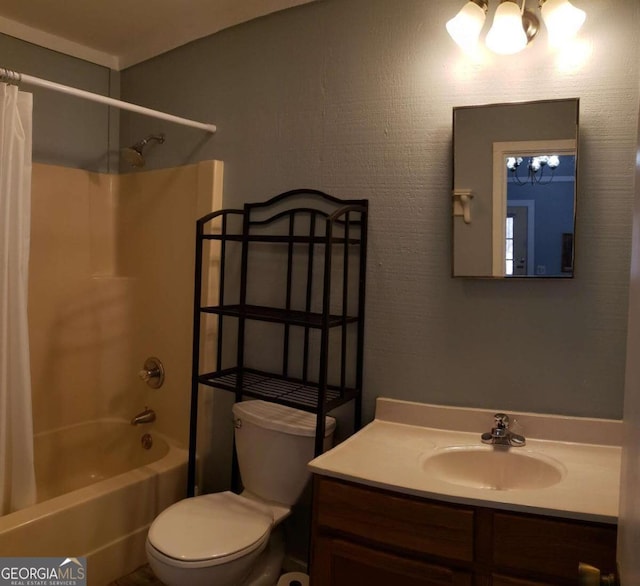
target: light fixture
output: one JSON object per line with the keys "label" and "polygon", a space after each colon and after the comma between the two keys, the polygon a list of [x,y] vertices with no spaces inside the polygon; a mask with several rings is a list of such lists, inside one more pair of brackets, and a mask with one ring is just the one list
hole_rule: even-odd
{"label": "light fixture", "polygon": [[[537,34],[540,24],[539,18],[530,10],[526,10],[526,0],[520,6],[517,0],[501,0],[495,12],[492,25],[486,36],[486,43],[489,49],[498,54],[513,54],[522,50]],[[549,43],[554,46],[575,35],[584,22],[586,15],[584,11],[576,8],[567,0],[538,0],[542,16],[548,31]],[[469,0],[453,19],[447,21],[446,28],[453,40],[467,53],[476,49],[488,9],[488,0]]]}
{"label": "light fixture", "polygon": [[586,18],[586,12],[575,7],[567,0],[540,0],[540,6],[542,17],[547,29],[549,41],[551,45],[556,46],[564,41],[573,37],[582,26]]}
{"label": "light fixture", "polygon": [[498,54],[511,54],[516,53],[525,48],[527,44],[527,40],[521,20],[521,11],[517,4],[513,0],[509,0],[500,4],[497,9],[494,18],[493,23],[486,37],[486,43],[489,49]]}
{"label": "light fixture", "polygon": [[482,29],[485,21],[488,5],[486,0],[469,0],[462,8],[455,17],[448,21],[446,25],[447,31],[457,44],[467,52],[473,51],[476,47]]}
{"label": "light fixture", "polygon": [[[537,184],[546,185],[552,182],[555,170],[560,164],[560,158],[556,155],[541,155],[537,156],[529,157],[527,165],[527,179],[522,179],[518,173],[518,169],[525,160],[521,157],[507,157],[506,162],[507,169],[509,170],[516,184],[523,186],[528,184],[533,185]],[[550,175],[545,175],[545,168],[551,169]]]}

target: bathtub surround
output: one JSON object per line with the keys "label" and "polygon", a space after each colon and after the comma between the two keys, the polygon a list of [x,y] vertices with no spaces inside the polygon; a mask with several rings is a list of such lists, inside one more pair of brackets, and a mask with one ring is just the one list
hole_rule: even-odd
{"label": "bathtub surround", "polygon": [[32,133],[32,95],[2,83],[0,87],[0,214],[0,278],[0,515],[15,511],[33,504],[36,498],[33,446],[33,428],[28,321],[27,307],[28,297],[31,203]]}
{"label": "bathtub surround", "polygon": [[[103,417],[119,417],[128,421],[148,404],[159,416],[153,427],[186,446],[189,402],[194,228],[196,219],[221,201],[222,164],[210,161],[180,168],[155,171],[124,177],[38,164],[34,165],[33,184],[32,247],[30,273],[29,324],[32,343],[33,408],[36,433]],[[159,390],[150,389],[137,375],[149,354],[161,357],[166,369],[166,381]]]}
{"label": "bathtub surround", "polygon": [[[178,446],[187,445],[188,427],[195,218],[221,206],[222,163],[214,161],[123,177],[35,163],[33,170],[32,249],[29,270],[29,327],[32,344],[33,413],[36,438],[57,437],[45,451],[39,450],[36,473],[42,502],[0,519],[0,550],[10,555],[67,555],[69,551],[82,552],[89,558],[90,586],[102,586],[145,563],[144,542],[150,521],[163,509],[186,493],[186,451],[175,449],[164,481],[165,467],[138,461],[139,468],[126,472],[126,450],[115,441],[101,445],[104,453],[77,460],[104,462],[116,456],[109,471],[92,470],[97,479],[113,474],[104,485],[81,488],[75,483],[89,474],[72,467],[77,455],[64,454],[71,432],[83,426],[99,429],[98,421],[117,417],[137,438],[132,450],[141,451],[139,435],[161,433]],[[162,388],[152,390],[137,375],[149,354],[161,357],[167,372]],[[142,429],[130,426],[129,420],[147,405],[155,410],[158,419]],[[92,523],[77,530],[73,541],[59,539],[60,528],[72,523],[80,525],[88,518]],[[202,434],[209,433],[210,395],[202,394]],[[216,280],[216,260],[214,248],[208,262],[208,279]],[[215,339],[210,327],[206,332],[207,341]],[[202,447],[202,461],[207,461],[208,451]],[[88,440],[75,443],[86,449]]]}
{"label": "bathtub surround", "polygon": [[134,415],[133,404],[116,406],[119,397],[130,396],[125,386],[130,377],[125,365],[131,351],[130,330],[133,309],[130,301],[132,280],[119,274],[116,269],[115,237],[117,205],[117,180],[106,175],[35,163],[33,172],[32,243],[30,267],[29,323],[32,349],[32,363],[34,431],[38,433],[107,416],[118,416],[129,419]]}

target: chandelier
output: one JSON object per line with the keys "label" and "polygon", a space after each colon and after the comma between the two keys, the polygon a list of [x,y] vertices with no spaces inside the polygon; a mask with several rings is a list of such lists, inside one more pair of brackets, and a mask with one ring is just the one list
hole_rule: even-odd
{"label": "chandelier", "polygon": [[[536,35],[540,25],[540,20],[535,13],[525,8],[526,0],[522,0],[522,6],[518,5],[517,0],[500,0],[491,26],[485,40],[487,47],[492,51],[499,54],[513,54],[523,50]],[[539,6],[542,18],[546,26],[550,45],[557,46],[575,35],[586,19],[586,12],[575,7],[567,0],[539,0]],[[488,0],[469,0],[455,17],[447,22],[446,27],[450,35],[457,44],[467,52],[472,52],[476,49],[480,35],[484,25],[488,8]]]}
{"label": "chandelier", "polygon": [[[560,164],[560,160],[558,156],[554,155],[541,155],[528,158],[527,167],[527,177],[524,179],[519,176],[518,170],[524,161],[523,157],[507,157],[506,164],[511,176],[516,184],[523,186],[528,184],[533,185],[546,185],[552,182],[555,170]],[[545,175],[545,169],[549,169],[551,172]]]}

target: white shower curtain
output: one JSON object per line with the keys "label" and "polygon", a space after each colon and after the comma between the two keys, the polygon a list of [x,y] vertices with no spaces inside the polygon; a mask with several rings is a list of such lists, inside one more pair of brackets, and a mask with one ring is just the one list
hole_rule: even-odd
{"label": "white shower curtain", "polygon": [[0,514],[6,514],[33,504],[36,498],[34,462],[29,343],[27,313],[29,255],[30,241],[32,94],[18,91],[16,86],[0,83],[0,352]]}

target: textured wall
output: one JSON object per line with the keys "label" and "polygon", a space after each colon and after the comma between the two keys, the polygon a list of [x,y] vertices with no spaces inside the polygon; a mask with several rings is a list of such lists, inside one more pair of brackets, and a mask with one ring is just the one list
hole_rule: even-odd
{"label": "textured wall", "polygon": [[[620,418],[622,411],[632,205],[639,92],[637,50],[640,5],[634,0],[575,0],[589,15],[581,37],[592,48],[589,60],[569,71],[560,71],[557,56],[547,49],[543,33],[524,53],[514,57],[492,57],[477,65],[464,58],[448,37],[443,25],[462,6],[460,1],[325,0],[247,23],[198,41],[123,72],[122,98],[219,125],[215,137],[153,120],[123,114],[123,144],[154,132],[166,130],[168,141],[149,156],[149,165],[161,167],[214,157],[225,162],[225,206],[234,207],[298,186],[316,187],[339,196],[370,198],[371,210],[365,361],[365,416],[371,416],[376,395],[428,402]],[[565,97],[581,98],[580,188],[577,225],[576,279],[560,282],[491,282],[450,278],[451,119],[453,106]]]}
{"label": "textured wall", "polygon": [[[25,84],[20,88],[34,94],[33,129],[33,157],[36,162],[84,169],[91,171],[108,171],[110,166],[115,169],[113,154],[117,154],[119,113],[103,105]],[[119,74],[106,68],[55,52],[0,33],[0,67],[5,67],[26,74],[100,94],[118,96]],[[110,153],[109,142],[114,145],[117,153]]]}

